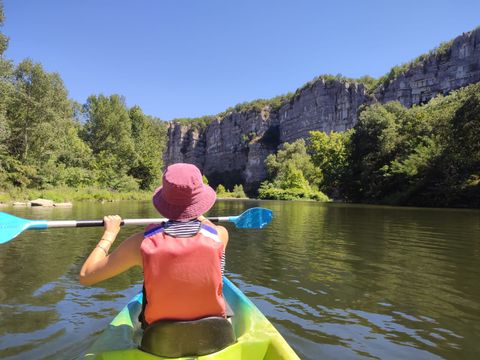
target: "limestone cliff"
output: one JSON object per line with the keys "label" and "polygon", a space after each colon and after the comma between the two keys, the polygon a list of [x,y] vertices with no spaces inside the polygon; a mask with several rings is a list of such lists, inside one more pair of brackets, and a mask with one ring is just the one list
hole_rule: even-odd
{"label": "limestone cliff", "polygon": [[360,106],[376,101],[384,103],[390,101],[397,100],[407,107],[425,102],[440,93],[445,94],[455,89],[480,81],[480,28],[460,36],[447,45],[417,59],[410,64],[394,68],[369,95],[363,84],[342,79],[320,78],[305,86],[278,106],[267,105],[260,109],[249,109],[222,114],[205,126],[193,123],[170,122],[168,132],[168,145],[164,157],[166,165],[177,162],[187,162],[195,164],[203,171],[213,186],[223,183],[229,188],[236,184],[244,184],[246,190],[253,190],[266,176],[263,162],[268,155],[276,151],[280,144],[308,137],[309,131],[315,130],[340,132],[353,127],[357,120],[357,113]]}
{"label": "limestone cliff", "polygon": [[420,61],[416,61],[403,72],[378,87],[374,92],[375,98],[382,103],[397,100],[407,107],[426,102],[438,94],[446,94],[455,89],[480,81],[480,27],[475,30],[461,35],[448,44],[426,56],[422,56]]}

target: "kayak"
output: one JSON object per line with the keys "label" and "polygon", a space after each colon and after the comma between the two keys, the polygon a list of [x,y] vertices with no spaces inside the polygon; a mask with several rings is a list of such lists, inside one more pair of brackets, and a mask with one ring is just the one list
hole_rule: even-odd
{"label": "kayak", "polygon": [[[283,337],[260,311],[231,281],[223,277],[223,293],[234,314],[231,320],[236,341],[232,344],[221,350],[207,355],[178,357],[175,359],[222,360],[254,360],[258,359],[275,360],[300,359]],[[142,307],[142,292],[133,298],[121,311],[93,344],[85,355],[83,359],[120,360],[143,360],[170,359],[173,357],[162,357],[151,354],[138,349],[142,338],[142,332],[138,317]]]}

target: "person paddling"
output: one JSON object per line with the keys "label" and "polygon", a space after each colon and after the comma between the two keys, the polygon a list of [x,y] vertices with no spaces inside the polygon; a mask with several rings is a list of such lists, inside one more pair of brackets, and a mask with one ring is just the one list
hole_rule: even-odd
{"label": "person paddling", "polygon": [[148,225],[143,233],[137,233],[124,240],[111,254],[109,251],[119,232],[122,219],[117,214],[104,217],[104,234],[83,265],[80,272],[80,283],[84,285],[92,285],[115,276],[135,266],[142,266],[144,274],[144,299],[141,320],[144,327],[159,320],[193,320],[211,316],[226,317],[226,305],[222,295],[222,278],[226,247],[228,243],[228,232],[224,227],[213,224],[202,215],[214,205],[216,198],[215,190],[203,183],[201,171],[192,164],[179,163],[168,166],[163,176],[162,186],[155,191],[152,200],[154,206],[160,214],[170,219],[160,225],[156,224]]}

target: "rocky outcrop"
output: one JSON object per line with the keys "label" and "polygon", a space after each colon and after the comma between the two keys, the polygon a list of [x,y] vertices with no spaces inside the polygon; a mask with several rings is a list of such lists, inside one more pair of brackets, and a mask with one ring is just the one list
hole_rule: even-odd
{"label": "rocky outcrop", "polygon": [[273,118],[268,111],[253,111],[235,112],[213,121],[204,129],[195,128],[190,125],[174,122],[169,125],[168,134],[168,146],[165,156],[166,165],[178,162],[187,162],[197,165],[208,178],[213,187],[221,183],[230,188],[237,184],[253,184],[266,177],[263,162],[267,155],[275,151],[278,145],[278,137],[270,139]]}
{"label": "rocky outcrop", "polygon": [[424,103],[439,94],[446,94],[455,89],[480,81],[480,27],[474,31],[462,35],[453,40],[451,44],[433,52],[420,61],[416,61],[403,72],[380,86],[374,92],[375,98],[382,103],[398,100],[406,107],[410,107],[415,104]]}
{"label": "rocky outcrop", "polygon": [[366,94],[364,85],[348,81],[326,80],[321,78],[310,86],[298,92],[298,94],[293,100],[281,107],[279,111],[279,120],[280,142],[291,142],[301,138],[305,138],[309,136],[309,131],[319,130],[329,133],[332,131],[342,132],[353,127],[357,120],[357,111],[359,107],[370,99]]}
{"label": "rocky outcrop", "polygon": [[54,205],[54,201],[51,200],[38,198],[39,199],[37,199],[30,201],[30,205],[34,207],[34,206],[49,207],[53,207]]}
{"label": "rocky outcrop", "polygon": [[168,135],[167,148],[164,154],[164,158],[167,165],[179,162],[184,162],[194,164],[203,170],[203,168],[205,149],[205,129],[203,128],[195,127],[191,124],[177,123],[173,122],[169,124],[167,136]]}
{"label": "rocky outcrop", "polygon": [[166,165],[178,162],[186,162],[196,164],[207,177],[212,185],[216,186],[221,183],[230,189],[236,184],[243,184],[247,191],[254,189],[266,176],[264,161],[268,155],[275,152],[280,144],[308,137],[309,131],[318,130],[328,132],[335,131],[340,132],[351,128],[356,124],[358,110],[361,105],[377,101],[382,103],[397,100],[407,107],[426,102],[438,94],[446,94],[455,89],[480,81],[480,28],[455,38],[450,44],[419,58],[410,64],[395,68],[375,90],[368,94],[363,84],[340,79],[320,78],[299,90],[291,97],[275,108],[268,106],[258,109],[230,112],[219,117],[205,126],[193,123],[170,122],[168,130],[168,145],[163,159]]}

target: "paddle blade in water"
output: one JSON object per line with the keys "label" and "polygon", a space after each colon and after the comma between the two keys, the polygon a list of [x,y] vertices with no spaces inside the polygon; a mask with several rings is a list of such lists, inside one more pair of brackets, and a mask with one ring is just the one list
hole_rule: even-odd
{"label": "paddle blade in water", "polygon": [[17,236],[22,232],[28,228],[31,221],[30,220],[22,219],[6,213],[0,212],[0,244],[6,243]]}
{"label": "paddle blade in water", "polygon": [[256,228],[260,229],[263,228],[270,223],[273,217],[273,214],[271,210],[263,208],[251,208],[246,211],[232,220],[235,224],[237,228]]}

